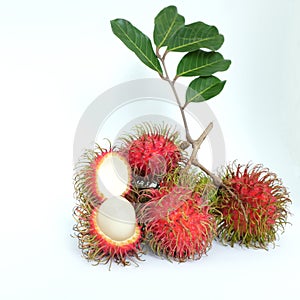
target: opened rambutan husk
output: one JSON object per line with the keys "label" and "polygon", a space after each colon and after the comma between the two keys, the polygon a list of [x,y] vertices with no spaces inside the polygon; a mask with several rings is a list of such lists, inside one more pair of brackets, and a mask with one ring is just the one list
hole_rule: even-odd
{"label": "opened rambutan husk", "polygon": [[215,235],[216,226],[214,217],[211,212],[211,207],[205,199],[201,197],[201,193],[193,190],[188,186],[183,186],[175,183],[171,184],[168,182],[158,189],[149,189],[142,195],[144,203],[140,203],[137,212],[138,220],[143,226],[145,241],[153,252],[168,259],[183,262],[189,259],[200,259],[202,255],[207,253],[210,248]]}
{"label": "opened rambutan husk", "polygon": [[218,238],[222,243],[234,246],[235,243],[248,247],[268,249],[268,245],[275,242],[278,237],[278,231],[283,232],[287,223],[288,211],[288,205],[291,201],[286,188],[282,185],[282,181],[278,178],[276,174],[272,173],[261,165],[252,166],[251,164],[243,165],[234,163],[225,168],[222,173],[222,178],[224,186],[219,189],[217,199],[215,214],[218,226],[217,231]]}
{"label": "opened rambutan husk", "polygon": [[81,250],[83,255],[88,261],[93,262],[94,265],[110,263],[109,270],[113,261],[124,266],[130,265],[131,262],[137,265],[137,260],[140,261],[143,253],[141,245],[141,231],[140,226],[136,225],[134,234],[129,238],[123,241],[115,241],[102,232],[97,223],[96,216],[98,211],[98,207],[95,207],[89,204],[89,201],[81,201],[74,207],[73,216],[76,222],[73,228],[76,236],[78,239],[78,246]]}
{"label": "opened rambutan husk", "polygon": [[[112,193],[116,192],[115,195],[125,195],[130,190],[131,172],[129,164],[121,154],[109,145],[108,149],[104,148],[97,144],[95,144],[94,149],[87,149],[80,158],[80,159],[75,168],[74,181],[75,198],[79,201],[84,203],[89,202],[89,205],[98,206]],[[125,166],[125,171],[127,172],[124,182],[120,181],[120,177],[119,174],[101,174],[102,177],[111,181],[110,188],[114,191],[108,191],[104,185],[101,182],[99,187],[99,175],[100,169],[104,164],[106,162],[114,159]],[[112,164],[111,169],[116,169]],[[109,178],[110,175],[114,178]],[[102,171],[106,172],[107,170]]]}
{"label": "opened rambutan husk", "polygon": [[134,185],[141,188],[150,187],[158,183],[163,176],[178,167],[181,162],[184,161],[184,152],[180,147],[181,142],[179,138],[179,133],[170,127],[171,126],[143,123],[133,128],[133,133],[127,133],[120,138],[120,143],[119,150],[127,159],[133,171]]}

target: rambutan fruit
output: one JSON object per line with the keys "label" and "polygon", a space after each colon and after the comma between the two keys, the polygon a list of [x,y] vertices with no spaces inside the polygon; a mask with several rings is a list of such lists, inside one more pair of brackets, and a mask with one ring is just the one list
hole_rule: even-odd
{"label": "rambutan fruit", "polygon": [[83,201],[88,201],[96,206],[100,204],[105,199],[114,196],[125,195],[130,188],[131,176],[131,169],[126,159],[119,153],[110,147],[109,149],[105,149],[96,144],[95,149],[86,150],[77,165],[75,172],[74,181],[75,195],[78,200]]}
{"label": "rambutan fruit", "polygon": [[145,123],[134,128],[134,133],[122,137],[121,152],[126,156],[133,171],[133,174],[137,181],[154,181],[176,168],[183,157],[183,152],[180,148],[179,133],[173,130],[169,126],[161,125],[152,125]]}
{"label": "rambutan fruit", "polygon": [[288,213],[287,206],[290,201],[288,193],[286,189],[276,174],[272,173],[261,165],[252,166],[250,165],[233,164],[224,168],[225,172],[222,175],[223,184],[218,191],[216,210],[216,217],[218,226],[217,231],[218,237],[224,244],[228,244],[232,246],[236,243],[250,247],[267,249],[269,244],[276,241],[278,230],[284,231],[287,220]]}
{"label": "rambutan fruit", "polygon": [[83,256],[89,261],[93,261],[95,265],[110,263],[110,270],[112,261],[125,266],[130,264],[130,260],[135,263],[135,259],[139,260],[142,253],[141,244],[141,230],[137,223],[134,208],[124,197],[115,197],[109,198],[97,207],[90,206],[88,201],[80,201],[74,210],[73,215],[77,223],[74,227],[75,235],[78,239],[79,243],[79,247],[82,251]]}
{"label": "rambutan fruit", "polygon": [[170,260],[183,262],[189,259],[198,259],[207,252],[210,247],[215,234],[215,220],[210,211],[210,207],[202,198],[200,193],[194,191],[188,187],[175,184],[173,186],[167,185],[157,189],[149,189],[143,197],[147,197],[148,201],[140,204],[137,215],[139,223],[143,224],[145,240],[155,254],[164,256]]}

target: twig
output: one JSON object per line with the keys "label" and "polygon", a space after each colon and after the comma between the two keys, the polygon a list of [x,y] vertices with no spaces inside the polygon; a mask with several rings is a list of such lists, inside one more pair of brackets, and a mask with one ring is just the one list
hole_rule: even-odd
{"label": "twig", "polygon": [[171,88],[174,95],[179,108],[181,113],[182,118],[184,125],[186,136],[187,141],[191,144],[193,143],[193,139],[191,137],[188,126],[184,110],[183,106],[182,106],[177,92],[175,86],[175,80],[172,81],[169,76],[168,73],[165,63],[165,59],[167,52],[164,53],[163,57],[160,56],[158,49],[156,51],[157,58],[158,57],[162,64],[165,75],[166,76],[161,76],[162,79],[168,82]]}
{"label": "twig", "polygon": [[193,148],[191,155],[184,168],[182,171],[182,173],[186,172],[190,167],[193,163],[194,160],[196,160],[197,154],[199,150],[202,143],[203,143],[207,136],[209,134],[213,127],[213,123],[211,122],[206,128],[197,140],[193,140],[192,145],[192,150]]}

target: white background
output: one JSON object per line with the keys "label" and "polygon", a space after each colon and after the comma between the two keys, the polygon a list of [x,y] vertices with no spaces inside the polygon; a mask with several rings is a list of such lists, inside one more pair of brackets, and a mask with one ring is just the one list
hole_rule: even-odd
{"label": "white background", "polygon": [[[0,299],[16,299],[168,299],[219,299],[296,299],[299,294],[299,216],[300,142],[299,138],[300,100],[299,52],[300,48],[300,1],[285,0],[167,1],[32,1],[11,1],[0,1],[0,89],[1,171]],[[150,256],[138,267],[124,268],[116,266],[109,273],[106,266],[93,267],[81,258],[75,240],[70,238],[73,222],[71,214],[74,202],[72,192],[72,145],[77,124],[86,107],[100,94],[109,88],[128,80],[156,76],[153,72],[142,65],[111,32],[109,20],[119,17],[126,18],[150,36],[152,32],[153,20],[158,11],[169,4],[175,4],[188,23],[200,20],[217,26],[225,36],[225,43],[221,51],[224,57],[233,60],[229,71],[220,76],[228,81],[222,94],[209,102],[221,125],[226,142],[228,160],[261,162],[282,177],[291,194],[293,217],[289,218],[293,225],[287,227],[276,248],[269,251],[223,247],[215,244],[208,256],[198,261],[178,265]]]}

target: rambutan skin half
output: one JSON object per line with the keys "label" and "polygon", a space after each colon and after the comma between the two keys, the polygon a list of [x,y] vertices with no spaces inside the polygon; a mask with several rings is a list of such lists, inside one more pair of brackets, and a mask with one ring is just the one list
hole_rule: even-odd
{"label": "rambutan skin half", "polygon": [[287,191],[276,174],[272,173],[261,165],[252,166],[250,165],[233,164],[226,167],[223,177],[223,183],[228,189],[221,187],[218,192],[216,208],[216,216],[218,227],[217,231],[219,240],[224,243],[232,246],[236,243],[250,247],[267,249],[269,244],[275,242],[278,236],[278,231],[283,231],[287,223],[288,211],[288,205],[291,201]]}
{"label": "rambutan skin half", "polygon": [[110,263],[110,268],[113,261],[117,263],[126,266],[133,262],[136,264],[136,260],[141,260],[140,258],[143,253],[141,245],[141,228],[137,224],[134,235],[125,241],[114,241],[103,233],[97,224],[96,217],[98,209],[90,206],[88,202],[85,203],[81,202],[74,208],[73,216],[77,223],[73,227],[75,235],[78,239],[78,246],[81,250],[84,257],[89,261],[93,262],[94,265]]}
{"label": "rambutan skin half", "polygon": [[[97,173],[98,169],[108,156],[116,155],[122,159],[128,164],[125,157],[120,153],[110,146],[108,149],[100,147],[97,143],[93,149],[87,149],[81,157],[75,168],[73,183],[74,181],[74,195],[77,200],[84,203],[88,200],[89,204],[94,206],[92,207],[96,207],[104,201],[106,197],[105,196],[97,184]],[[128,182],[128,189],[121,195],[128,193],[130,188],[130,182]],[[128,176],[131,177],[131,175]]]}
{"label": "rambutan skin half", "polygon": [[158,189],[150,189],[148,192],[149,201],[142,204],[137,213],[139,222],[143,223],[144,227],[145,242],[149,245],[153,252],[168,259],[183,262],[189,259],[198,259],[210,249],[212,241],[215,235],[216,226],[214,217],[210,211],[210,206],[204,203],[199,193],[194,192],[189,188],[175,185],[171,188],[165,187]]}
{"label": "rambutan skin half", "polygon": [[146,123],[134,128],[134,134],[128,134],[122,138],[121,152],[123,152],[132,168],[133,172],[136,176],[145,177],[161,176],[170,171],[176,168],[183,157],[183,152],[179,146],[178,132],[171,130],[168,126],[162,125],[152,125]]}

